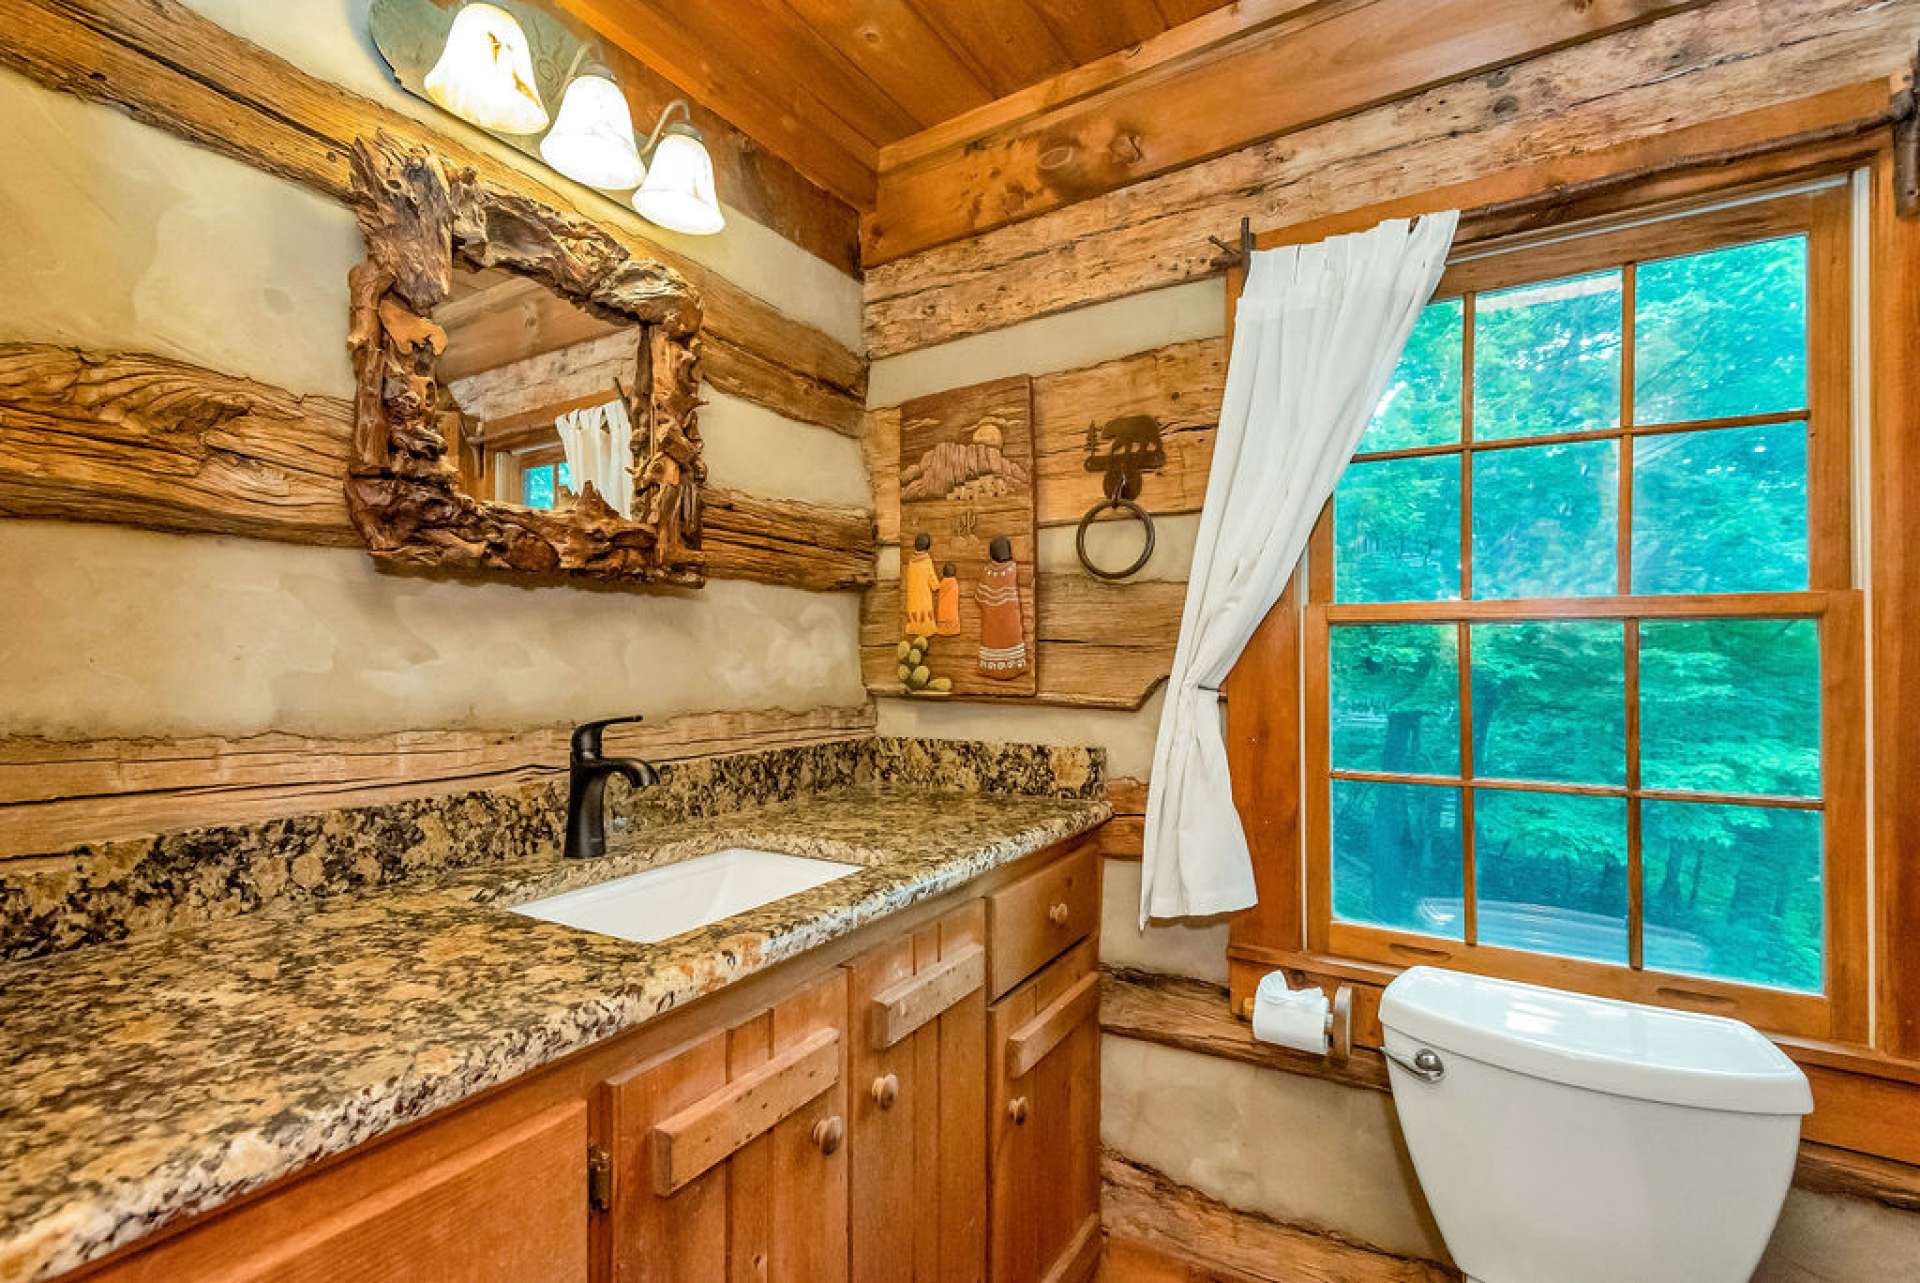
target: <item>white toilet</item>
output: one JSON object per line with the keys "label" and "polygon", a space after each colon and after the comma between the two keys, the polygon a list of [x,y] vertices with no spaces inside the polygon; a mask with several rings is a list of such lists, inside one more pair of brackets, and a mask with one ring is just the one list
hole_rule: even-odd
{"label": "white toilet", "polygon": [[1813,1109],[1806,1077],[1777,1047],[1744,1023],[1416,966],[1386,987],[1380,1010],[1397,1114],[1421,1184],[1454,1261],[1476,1283],[1745,1283],[1765,1249],[1794,1171],[1801,1117]]}

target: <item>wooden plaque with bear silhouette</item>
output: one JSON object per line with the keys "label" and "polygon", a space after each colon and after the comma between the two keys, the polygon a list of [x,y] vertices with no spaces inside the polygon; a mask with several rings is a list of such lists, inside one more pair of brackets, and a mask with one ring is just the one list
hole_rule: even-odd
{"label": "wooden plaque with bear silhouette", "polygon": [[955,696],[1033,696],[1037,691],[1035,606],[1036,574],[1035,462],[1031,378],[1017,376],[908,401],[900,409],[901,639],[928,636],[932,641],[923,661],[934,679],[948,678]]}

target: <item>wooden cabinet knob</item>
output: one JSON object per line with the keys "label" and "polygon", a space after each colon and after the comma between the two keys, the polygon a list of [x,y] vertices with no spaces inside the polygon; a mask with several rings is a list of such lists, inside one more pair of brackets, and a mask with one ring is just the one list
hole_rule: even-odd
{"label": "wooden cabinet knob", "polygon": [[1070,914],[1069,905],[1065,902],[1061,902],[1052,906],[1048,912],[1048,920],[1056,926],[1063,926],[1067,924]]}
{"label": "wooden cabinet knob", "polygon": [[812,1139],[824,1155],[831,1155],[837,1151],[844,1138],[845,1128],[843,1119],[837,1115],[816,1121],[811,1133]]}
{"label": "wooden cabinet knob", "polygon": [[896,1101],[899,1089],[897,1074],[889,1073],[874,1079],[870,1089],[872,1097],[882,1110],[889,1109]]}
{"label": "wooden cabinet knob", "polygon": [[1027,1119],[1029,1111],[1028,1099],[1024,1096],[1013,1099],[1008,1106],[1008,1116],[1015,1125],[1023,1125]]}

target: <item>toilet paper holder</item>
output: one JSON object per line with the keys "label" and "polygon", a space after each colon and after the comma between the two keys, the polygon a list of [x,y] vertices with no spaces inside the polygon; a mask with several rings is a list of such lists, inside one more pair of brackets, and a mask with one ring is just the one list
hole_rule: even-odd
{"label": "toilet paper holder", "polygon": [[1343,1064],[1350,1059],[1352,1048],[1352,1028],[1353,998],[1350,986],[1341,983],[1336,989],[1327,1015],[1328,1037],[1328,1049],[1326,1055],[1332,1063]]}
{"label": "toilet paper holder", "polygon": [[[1344,1064],[1350,1059],[1352,1050],[1353,995],[1350,985],[1340,984],[1336,988],[1329,1006],[1325,1022],[1327,1045],[1323,1054],[1332,1064]],[[1250,995],[1240,1003],[1237,1013],[1243,1020],[1252,1020],[1254,998]]]}

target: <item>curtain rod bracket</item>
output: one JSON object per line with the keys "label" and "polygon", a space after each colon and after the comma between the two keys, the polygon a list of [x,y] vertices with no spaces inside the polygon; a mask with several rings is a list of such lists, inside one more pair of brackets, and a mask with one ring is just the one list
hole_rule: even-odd
{"label": "curtain rod bracket", "polygon": [[1892,95],[1889,112],[1892,119],[1893,141],[1893,177],[1895,212],[1898,217],[1909,220],[1920,219],[1920,52],[1917,51],[1909,83]]}
{"label": "curtain rod bracket", "polygon": [[1255,248],[1255,238],[1251,228],[1250,218],[1244,216],[1240,223],[1238,244],[1232,244],[1218,237],[1209,235],[1208,240],[1220,251],[1211,262],[1211,266],[1218,272],[1244,268],[1249,264]]}

